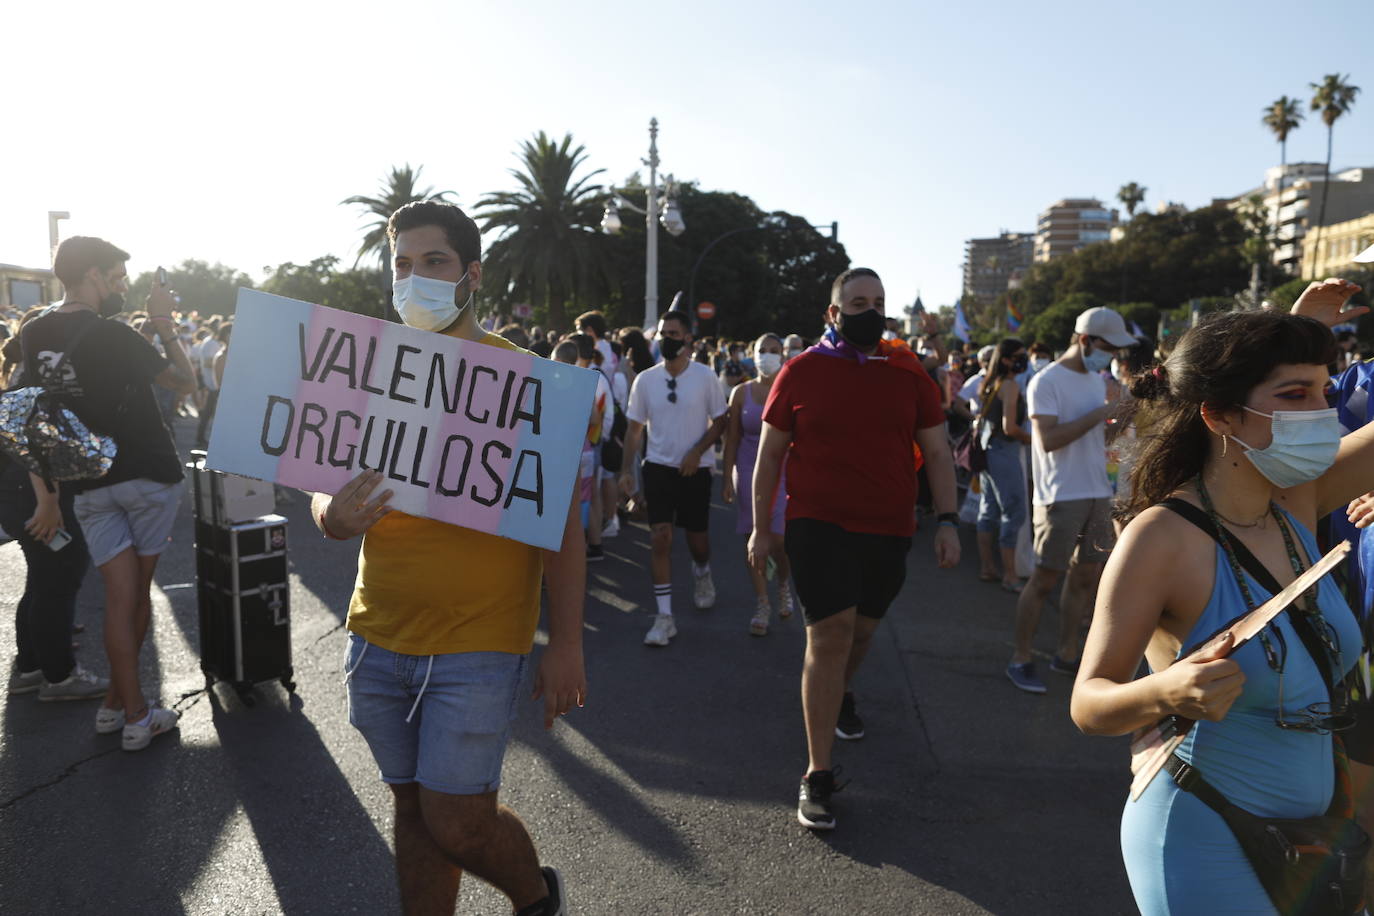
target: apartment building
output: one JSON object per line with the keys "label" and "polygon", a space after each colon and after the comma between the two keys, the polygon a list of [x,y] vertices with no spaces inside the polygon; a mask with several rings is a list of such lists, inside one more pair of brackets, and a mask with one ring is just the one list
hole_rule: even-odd
{"label": "apartment building", "polygon": [[1034,262],[1046,262],[1078,250],[1090,244],[1110,240],[1111,230],[1120,222],[1118,210],[1106,208],[1100,200],[1093,198],[1073,198],[1058,201],[1040,214],[1034,242]]}
{"label": "apartment building", "polygon": [[[1254,196],[1260,196],[1272,225],[1278,223],[1272,261],[1292,275],[1312,274],[1311,266],[1304,263],[1306,248],[1305,239],[1319,219],[1325,164],[1306,162],[1273,167],[1267,170],[1263,184],[1227,201],[1234,210],[1244,205]],[[1327,195],[1325,222],[1327,227],[1352,220],[1374,210],[1374,167],[1355,167],[1333,172]]]}
{"label": "apartment building", "polygon": [[[1326,225],[1321,229],[1319,242],[1315,231],[1303,239],[1302,262],[1309,276],[1319,279],[1338,277],[1349,270],[1369,265],[1356,265],[1353,259],[1359,253],[1374,244],[1374,209],[1360,217]],[[1328,212],[1332,209],[1328,201]]]}
{"label": "apartment building", "polygon": [[963,269],[963,296],[984,303],[998,301],[1007,292],[1012,275],[1029,267],[1034,259],[1035,235],[1025,232],[1009,232],[1004,230],[996,237],[966,240],[966,253]]}

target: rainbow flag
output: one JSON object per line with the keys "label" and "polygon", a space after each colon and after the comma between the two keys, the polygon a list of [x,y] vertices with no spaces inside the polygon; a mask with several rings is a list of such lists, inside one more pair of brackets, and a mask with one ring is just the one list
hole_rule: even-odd
{"label": "rainbow flag", "polygon": [[1006,313],[1008,332],[1015,332],[1019,330],[1023,320],[1022,316],[1015,306],[1011,295],[1009,292],[1007,296]]}

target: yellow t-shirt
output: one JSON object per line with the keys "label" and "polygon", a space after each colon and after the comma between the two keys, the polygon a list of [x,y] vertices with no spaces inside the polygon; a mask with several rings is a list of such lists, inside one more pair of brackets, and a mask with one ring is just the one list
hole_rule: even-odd
{"label": "yellow t-shirt", "polygon": [[[523,654],[530,652],[539,617],[542,549],[520,542],[393,510],[376,523],[363,538],[355,589],[348,609],[347,628],[372,643],[400,654],[423,655],[489,651]],[[495,334],[487,333],[479,342],[509,349],[521,349]]]}

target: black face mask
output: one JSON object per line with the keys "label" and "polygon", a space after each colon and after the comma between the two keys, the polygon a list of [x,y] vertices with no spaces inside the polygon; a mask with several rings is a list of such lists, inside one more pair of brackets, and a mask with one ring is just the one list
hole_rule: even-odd
{"label": "black face mask", "polygon": [[1012,373],[1018,375],[1024,372],[1028,369],[1029,363],[1028,356],[1024,354],[1013,357],[1011,368]]}
{"label": "black face mask", "polygon": [[870,348],[878,343],[886,326],[886,318],[876,309],[870,309],[857,314],[840,313],[838,329],[841,335],[853,345],[860,348]]}
{"label": "black face mask", "polygon": [[661,339],[659,344],[661,353],[665,362],[673,361],[680,354],[685,344],[684,340],[665,337]]}
{"label": "black face mask", "polygon": [[123,311],[125,303],[125,299],[123,295],[117,292],[113,292],[100,300],[96,309],[101,318],[111,318]]}

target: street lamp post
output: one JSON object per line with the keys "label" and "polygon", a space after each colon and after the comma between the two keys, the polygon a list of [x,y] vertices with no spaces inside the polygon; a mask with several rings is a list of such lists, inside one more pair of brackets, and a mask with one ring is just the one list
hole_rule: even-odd
{"label": "street lamp post", "polygon": [[644,326],[647,330],[657,324],[658,316],[657,267],[658,244],[657,225],[659,221],[672,236],[678,236],[686,229],[676,202],[676,187],[671,174],[665,176],[665,185],[660,194],[657,171],[660,164],[656,142],[658,127],[657,118],[650,120],[650,138],[649,157],[641,161],[649,168],[649,182],[646,194],[646,205],[642,209],[629,200],[618,189],[611,188],[611,198],[607,203],[601,224],[602,230],[608,234],[618,234],[623,226],[618,211],[621,206],[646,215],[645,313]]}
{"label": "street lamp post", "polygon": [[70,213],[66,211],[48,211],[49,246],[50,262],[51,265],[58,243],[58,221],[70,218]]}

